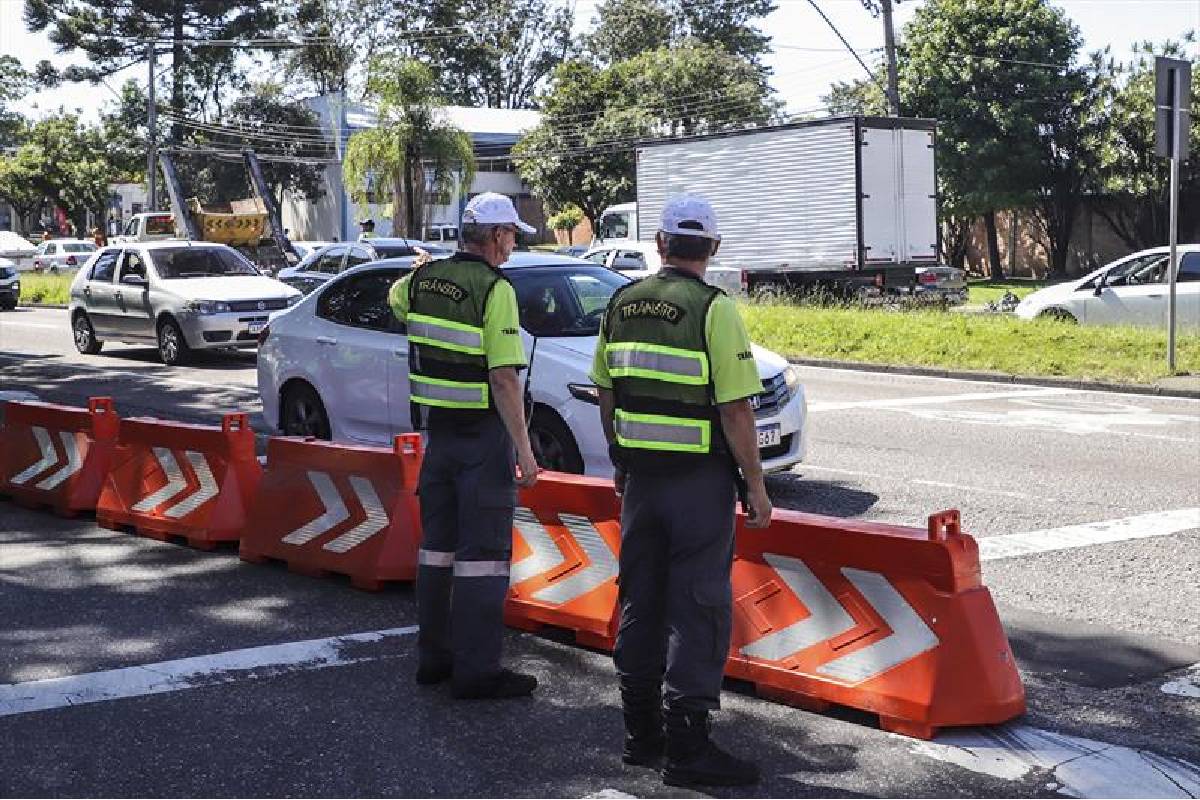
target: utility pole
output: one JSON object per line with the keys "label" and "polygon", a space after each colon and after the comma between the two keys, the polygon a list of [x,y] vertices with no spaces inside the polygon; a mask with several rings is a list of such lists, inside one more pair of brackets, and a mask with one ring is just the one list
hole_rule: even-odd
{"label": "utility pole", "polygon": [[154,37],[147,41],[148,81],[148,148],[147,163],[148,211],[157,211],[157,180],[156,109],[155,78],[156,57]]}
{"label": "utility pole", "polygon": [[1177,283],[1178,259],[1178,230],[1179,164],[1189,156],[1190,109],[1187,102],[1190,97],[1191,65],[1189,61],[1159,56],[1155,60],[1155,92],[1156,156],[1170,159],[1169,245],[1167,313],[1168,343],[1168,372],[1173,375],[1176,370]]}
{"label": "utility pole", "polygon": [[892,116],[899,117],[900,113],[894,30],[892,12],[892,0],[880,0],[885,32],[885,46],[887,62],[887,89],[889,108]]}

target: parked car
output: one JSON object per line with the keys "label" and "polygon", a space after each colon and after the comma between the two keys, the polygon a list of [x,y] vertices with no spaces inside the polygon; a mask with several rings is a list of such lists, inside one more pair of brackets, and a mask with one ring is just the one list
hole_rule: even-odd
{"label": "parked car", "polygon": [[179,240],[110,246],[99,251],[75,277],[70,290],[69,317],[77,350],[88,355],[98,353],[106,340],[157,345],[162,363],[173,365],[186,362],[194,350],[257,346],[259,333],[266,325],[269,313],[295,305],[303,296],[294,289],[263,275],[237,250],[222,244]]}
{"label": "parked car", "polygon": [[33,270],[40,273],[46,271],[56,274],[65,269],[74,269],[82,265],[97,249],[95,242],[77,239],[53,239],[41,243],[38,248],[33,260]]}
{"label": "parked car", "polygon": [[581,257],[591,249],[589,245],[575,244],[577,245],[571,245],[559,247],[554,251],[556,254],[574,257]]}
{"label": "parked car", "polygon": [[[399,258],[359,266],[329,280],[292,309],[276,315],[262,335],[258,363],[258,385],[266,420],[285,435],[304,435],[350,443],[387,444],[395,434],[411,430],[406,333],[386,302],[390,285],[412,269],[413,258]],[[600,323],[611,294],[630,279],[603,267],[572,258],[533,252],[515,254],[503,268],[517,291],[525,349],[533,354],[528,376],[534,407],[529,430],[540,463],[548,469],[602,476],[611,475],[612,468],[598,413],[598,391],[589,376]],[[797,371],[778,355],[754,345],[754,354],[765,391],[752,399],[756,410],[760,452],[767,471],[786,470],[803,460],[806,448],[806,399]]]}
{"label": "parked car", "polygon": [[8,260],[19,270],[27,270],[32,268],[32,261],[37,252],[37,246],[12,231],[0,230],[0,259]]}
{"label": "parked car", "polygon": [[19,270],[13,261],[6,259],[0,259],[0,310],[6,309],[11,310],[16,308],[19,300],[21,287]]}
{"label": "parked car", "polygon": [[325,241],[292,241],[291,243],[302,261],[316,250],[332,245],[335,242]]}
{"label": "parked car", "polygon": [[915,267],[916,283],[913,290],[913,296],[919,300],[950,305],[966,303],[968,291],[964,270],[942,265],[932,265]]}
{"label": "parked car", "polygon": [[414,256],[419,248],[436,256],[450,254],[453,249],[436,244],[401,238],[370,238],[351,243],[334,243],[317,249],[310,253],[296,265],[280,270],[276,277],[306,295],[333,276],[357,265],[382,259],[409,256]]}
{"label": "parked car", "polygon": [[[1165,326],[1167,319],[1168,272],[1169,247],[1157,247],[1131,254],[1077,279],[1044,288],[1025,297],[1016,308],[1016,315],[1021,319],[1054,318],[1089,325],[1114,325]],[[1177,274],[1177,319],[1180,327],[1200,328],[1200,244],[1179,245],[1179,268]]]}
{"label": "parked car", "polygon": [[453,248],[457,246],[459,235],[458,226],[450,224],[435,224],[425,228],[424,235],[425,241],[431,243],[440,243],[446,246]]}
{"label": "parked car", "polygon": [[643,242],[631,240],[612,240],[587,250],[581,258],[630,275],[632,277],[644,277],[661,268],[662,262],[658,252],[656,241]]}
{"label": "parked car", "polygon": [[132,243],[169,240],[177,238],[173,214],[166,212],[144,212],[133,215],[121,234],[111,239],[110,244],[128,244]]}

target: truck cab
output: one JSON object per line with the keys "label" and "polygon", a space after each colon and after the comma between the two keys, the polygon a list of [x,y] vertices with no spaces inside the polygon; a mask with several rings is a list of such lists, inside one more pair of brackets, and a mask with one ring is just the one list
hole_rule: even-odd
{"label": "truck cab", "polygon": [[638,240],[638,214],[636,201],[609,206],[602,212],[597,224],[592,244],[593,247],[619,240]]}
{"label": "truck cab", "polygon": [[126,243],[138,243],[173,239],[177,238],[173,214],[165,212],[149,212],[134,214],[121,235],[112,238],[111,243],[115,244]]}

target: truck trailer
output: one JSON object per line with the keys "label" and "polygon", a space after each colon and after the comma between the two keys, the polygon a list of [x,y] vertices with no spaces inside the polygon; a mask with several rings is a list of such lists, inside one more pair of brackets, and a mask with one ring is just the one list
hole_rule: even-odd
{"label": "truck trailer", "polygon": [[629,229],[629,237],[652,242],[667,198],[689,192],[707,197],[717,212],[722,237],[717,264],[740,270],[742,288],[749,293],[765,291],[798,292],[817,288],[854,297],[909,293],[917,289],[916,269],[937,264],[939,249],[935,160],[935,121],[904,118],[851,117],[800,122],[787,125],[642,144],[637,149],[637,203],[615,206],[605,212],[597,228],[604,234]]}

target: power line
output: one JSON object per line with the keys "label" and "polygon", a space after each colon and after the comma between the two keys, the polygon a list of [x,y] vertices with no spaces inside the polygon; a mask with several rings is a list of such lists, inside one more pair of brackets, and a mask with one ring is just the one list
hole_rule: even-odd
{"label": "power line", "polygon": [[858,54],[829,18],[817,4],[815,0],[807,0],[813,9],[818,13],[847,49],[854,57],[873,80],[875,76]]}

